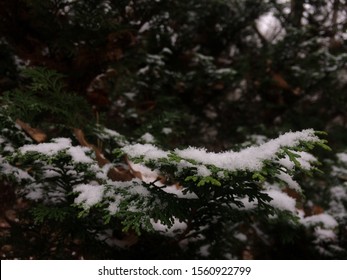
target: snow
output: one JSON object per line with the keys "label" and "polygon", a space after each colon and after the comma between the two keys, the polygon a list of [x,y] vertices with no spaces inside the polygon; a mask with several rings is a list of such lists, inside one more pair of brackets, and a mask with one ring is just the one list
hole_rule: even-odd
{"label": "snow", "polygon": [[71,144],[71,139],[65,138],[56,138],[52,140],[52,143],[42,143],[34,145],[34,144],[25,145],[18,150],[22,153],[33,152],[37,152],[48,156],[52,156],[63,150],[65,150],[72,157],[73,161],[81,163],[92,163],[93,159],[89,157],[85,154],[89,149],[85,147],[77,146],[73,147]]}
{"label": "snow", "polygon": [[[138,179],[138,182],[139,184],[133,187],[132,186],[129,190],[129,194],[130,193],[135,195],[136,194],[140,196],[141,197],[149,197],[151,193],[150,192],[147,188],[143,187],[140,181]],[[133,181],[135,181],[134,179]]]}
{"label": "snow", "polygon": [[149,66],[146,66],[138,70],[137,74],[140,75],[146,74],[149,70],[150,69]]}
{"label": "snow", "polygon": [[[218,176],[223,177],[225,170],[230,171],[244,170],[255,171],[261,170],[264,160],[275,160],[282,165],[280,172],[276,175],[278,179],[286,183],[291,188],[297,191],[301,191],[300,185],[285,171],[294,169],[294,165],[288,157],[278,160],[276,155],[284,147],[294,147],[302,141],[320,141],[311,128],[300,132],[288,132],[275,139],[254,146],[248,147],[238,152],[230,151],[218,153],[209,152],[205,149],[192,147],[185,149],[175,149],[174,153],[181,157],[181,161],[171,161],[176,165],[178,172],[188,168],[195,170],[198,176],[205,177],[213,175],[208,166],[212,165],[224,170],[218,172]],[[155,182],[155,186],[162,187],[163,191],[184,199],[199,199],[194,192],[183,193],[184,187],[174,185],[168,186],[158,180],[160,173],[156,170],[152,170],[143,165],[130,162],[131,167],[142,174],[142,180],[136,179],[124,182],[109,182],[106,175],[108,170],[114,166],[110,163],[99,169],[99,177],[108,182],[107,186],[100,185],[96,182],[91,182],[74,186],[73,191],[77,196],[74,202],[87,209],[105,200],[110,202],[104,207],[113,215],[119,211],[120,203],[125,197],[119,193],[119,189],[126,189],[130,196],[137,195],[148,198],[152,195],[149,189],[143,186],[143,182],[150,183]],[[73,146],[70,138],[56,138],[50,143],[43,143],[35,145],[25,145],[18,150],[22,153],[37,152],[49,156],[55,156],[59,151],[64,151],[71,156],[74,162],[95,163],[95,161],[86,154],[90,149],[79,146]],[[146,133],[140,138],[148,143],[142,144],[125,145],[122,149],[131,158],[143,157],[144,161],[148,161],[168,158],[169,153],[160,149],[151,143],[154,142],[154,138],[150,133]],[[301,216],[301,223],[306,226],[313,226],[317,240],[330,239],[335,239],[334,228],[338,225],[333,215],[325,213],[307,217]],[[278,187],[265,184],[266,189],[262,191],[273,199],[268,203],[277,209],[290,212],[300,217],[300,211],[296,207],[296,200],[283,192]],[[168,236],[173,236],[186,229],[187,224],[175,218],[174,226],[169,228],[158,221],[151,220],[154,229]],[[316,161],[315,157],[305,152],[294,152],[300,156],[297,160],[305,170],[311,168],[311,162]],[[337,201],[347,196],[346,191],[343,187],[336,187],[332,192],[332,197]],[[239,199],[245,206],[239,210],[248,210],[257,207],[257,200],[250,202],[248,196]],[[32,189],[28,194],[28,198],[36,200],[42,198],[43,186]],[[47,167],[44,174],[48,178],[60,175]],[[129,211],[141,211],[141,207],[135,203],[127,205]],[[105,129],[103,131],[112,137],[120,137],[117,132]],[[11,167],[0,158],[1,169]],[[341,154],[338,159],[347,162],[347,154]],[[235,237],[241,240],[247,239],[247,236],[241,234]],[[68,173],[74,175],[75,169],[70,169]],[[22,171],[22,178],[30,176]],[[96,164],[90,167],[97,169]],[[0,143],[4,142],[0,137]]]}
{"label": "snow", "polygon": [[149,22],[145,22],[140,28],[138,32],[141,33],[143,33],[151,28],[150,23]]}
{"label": "snow", "polygon": [[184,169],[189,168],[194,168],[195,166],[195,165],[185,160],[180,160],[177,164],[177,169],[178,173],[181,173]]}
{"label": "snow", "polygon": [[325,213],[320,214],[311,216],[310,216],[303,218],[301,222],[305,225],[308,226],[312,226],[321,224],[325,227],[324,228],[330,229],[328,228],[334,228],[338,226],[338,224],[336,220],[330,215]]}
{"label": "snow", "polygon": [[187,192],[185,195],[183,192],[183,188],[181,188],[175,185],[171,185],[161,189],[166,193],[170,193],[175,195],[179,198],[186,199],[198,199],[198,197],[195,193],[191,192]]}
{"label": "snow", "polygon": [[213,165],[217,167],[231,171],[244,170],[256,171],[262,168],[264,160],[270,160],[276,157],[276,153],[278,153],[281,147],[291,147],[297,145],[302,141],[318,141],[319,139],[311,128],[300,132],[289,132],[275,139],[269,141],[261,145],[249,147],[238,152],[231,152],[216,153],[208,152],[202,148],[195,148],[191,147],[183,150],[176,149],[175,152],[181,157],[185,159],[190,159],[208,165]]}
{"label": "snow", "polygon": [[295,166],[294,162],[291,161],[287,155],[285,157],[278,160],[279,164],[286,168],[288,170],[293,170]]}
{"label": "snow", "polygon": [[199,165],[198,167],[197,165],[197,175],[201,176],[202,177],[206,177],[212,175],[212,173],[207,167],[203,165]]}
{"label": "snow", "polygon": [[158,179],[159,175],[156,171],[154,171],[147,167],[141,164],[137,163],[136,164],[130,161],[129,160],[129,164],[133,170],[134,170],[141,173],[142,180],[147,183],[150,183],[155,181]]}
{"label": "snow", "polygon": [[130,100],[130,101],[134,101],[135,97],[136,97],[136,93],[132,92],[126,92],[122,94]]}
{"label": "snow", "polygon": [[175,46],[178,38],[178,34],[177,33],[173,33],[170,38],[171,44],[173,46]]}
{"label": "snow", "polygon": [[240,232],[239,232],[235,234],[234,233],[234,237],[242,242],[246,242],[248,238],[247,237],[246,235]]}
{"label": "snow", "polygon": [[115,201],[109,203],[109,205],[107,209],[110,213],[112,215],[116,214],[119,210],[119,206],[121,201],[122,201],[122,196],[118,194],[119,195],[114,195],[113,197]]}
{"label": "snow", "polygon": [[90,157],[86,156],[85,151],[87,151],[90,149],[79,146],[77,147],[71,147],[68,149],[68,153],[72,156],[73,161],[77,162],[86,163],[92,163],[93,161]]}
{"label": "snow", "polygon": [[[311,163],[315,162],[318,160],[312,154],[302,151],[297,151],[294,153],[300,156],[296,158],[297,160],[300,164],[302,169],[307,170],[311,169]],[[286,155],[285,157],[278,160],[278,161],[281,165],[285,167],[289,170],[293,170],[295,166],[295,164],[291,161],[290,160],[288,156]]]}
{"label": "snow", "polygon": [[153,135],[147,132],[148,133],[144,133],[146,134],[142,135],[140,139],[145,142],[148,143],[154,143],[155,141],[155,139]]}
{"label": "snow", "polygon": [[124,136],[119,133],[116,131],[103,127],[99,125],[95,131],[97,134],[98,138],[99,138],[103,140],[107,140],[112,139],[117,142],[118,145],[123,146],[127,145],[128,143]]}
{"label": "snow", "polygon": [[151,144],[132,144],[134,145],[129,145],[122,148],[123,151],[131,157],[135,157],[134,158],[143,156],[145,160],[156,160],[162,158],[166,158],[168,154],[168,153],[163,151],[159,149],[155,146]]}
{"label": "snow", "polygon": [[44,173],[43,173],[45,178],[49,178],[60,177],[61,175],[61,174],[53,170],[49,167],[45,169],[44,168]]}
{"label": "snow", "polygon": [[337,219],[339,219],[343,220],[347,215],[347,210],[345,206],[346,204],[347,206],[347,190],[346,183],[345,185],[332,187],[330,190],[331,196],[331,200],[329,203],[329,208],[328,212]]}
{"label": "snow", "polygon": [[292,212],[292,213],[296,213],[296,206],[295,208],[296,202],[294,198],[290,197],[285,193],[277,190],[272,189],[265,192],[266,193],[273,199],[268,203],[275,208],[282,210],[286,210]]}
{"label": "snow", "polygon": [[283,38],[285,34],[285,29],[283,28],[281,23],[279,19],[275,16],[273,12],[269,12],[265,14],[261,16],[260,16],[258,20],[256,20],[256,26],[259,31],[265,39],[269,42],[275,42]]}
{"label": "snow", "polygon": [[255,135],[251,135],[248,137],[250,141],[258,145],[264,144],[268,139],[268,138],[262,135],[261,135],[253,134]]}
{"label": "snow", "polygon": [[0,170],[2,174],[9,175],[15,175],[16,177],[17,178],[21,180],[27,180],[34,181],[34,178],[32,177],[26,172],[16,167],[9,164],[6,160],[6,159],[1,156],[0,157]]}
{"label": "snow", "polygon": [[311,164],[309,163],[316,162],[317,162],[317,158],[312,155],[312,154],[303,151],[299,152],[296,152],[300,157],[296,159],[298,160],[300,164],[302,169],[309,170],[311,168]]}
{"label": "snow", "polygon": [[247,196],[238,200],[242,203],[243,203],[243,207],[241,208],[240,208],[237,207],[233,205],[231,206],[240,210],[251,210],[256,208],[257,207],[257,203],[254,199],[253,201],[249,201],[249,197]]}
{"label": "snow", "polygon": [[208,244],[201,246],[199,250],[200,255],[203,257],[208,257],[210,254],[209,250],[211,246],[211,244]]}
{"label": "snow", "polygon": [[174,184],[174,185],[165,186],[165,184],[157,180],[161,177],[160,176],[159,173],[150,169],[147,167],[141,164],[137,164],[130,162],[131,167],[136,171],[140,172],[142,177],[142,181],[149,183],[155,182],[155,186],[162,187],[163,187],[162,190],[167,193],[170,193],[175,195],[179,198],[190,199],[196,199],[198,198],[196,194],[192,192],[189,192],[185,194],[182,192],[183,188],[179,187],[178,186]]}
{"label": "snow", "polygon": [[80,204],[84,206],[84,208],[89,208],[98,203],[102,201],[104,190],[104,186],[87,184],[80,184],[73,187],[73,191],[78,193],[80,194],[76,197],[74,202],[77,204]]}
{"label": "snow", "polygon": [[166,128],[166,127],[162,129],[162,133],[167,135],[172,133],[172,129],[170,128]]}
{"label": "snow", "polygon": [[169,228],[165,225],[158,221],[157,222],[152,219],[150,221],[155,231],[157,231],[166,236],[173,237],[181,233],[187,228],[187,224],[185,222],[181,222],[176,218],[174,218],[174,222],[171,228]]}
{"label": "snow", "polygon": [[288,187],[299,192],[301,192],[301,188],[298,183],[294,180],[293,179],[290,175],[282,171],[280,171],[280,172],[276,177],[286,183],[287,183]]}
{"label": "snow", "polygon": [[122,135],[115,131],[104,127],[102,127],[102,131],[108,136],[111,136],[117,138],[117,137],[121,137]]}
{"label": "snow", "polygon": [[337,157],[341,162],[346,163],[347,163],[347,154],[345,153],[337,153],[337,155],[336,153]]}
{"label": "snow", "polygon": [[1,145],[4,152],[10,152],[10,153],[15,151],[15,150],[11,144],[7,142],[10,142],[7,139],[0,136],[0,145]]}
{"label": "snow", "polygon": [[24,153],[28,152],[33,151],[48,155],[52,155],[57,153],[59,151],[67,148],[71,146],[71,140],[66,138],[57,138],[52,140],[53,143],[48,143],[34,144],[24,145],[24,146],[20,148],[20,152]]}
{"label": "snow", "polygon": [[[268,195],[273,199],[269,202],[269,206],[270,205],[277,209],[284,211],[289,211],[294,214],[297,214],[296,203],[295,199],[291,198],[287,194],[275,189],[269,189],[263,192]],[[240,210],[250,210],[255,209],[258,205],[257,200],[249,201],[249,196],[244,197],[238,200],[243,203],[244,207],[242,208],[237,208]]]}
{"label": "snow", "polygon": [[30,193],[29,191],[26,195],[26,198],[32,200],[39,200],[43,198],[43,191],[42,184],[32,184],[30,187]]}
{"label": "snow", "polygon": [[316,242],[318,242],[330,240],[335,240],[336,238],[336,234],[332,231],[334,230],[328,229],[324,229],[320,227],[317,227],[314,232],[314,233],[316,237]]}
{"label": "snow", "polygon": [[141,180],[136,178],[129,181],[108,181],[108,185],[112,187],[110,188],[106,191],[105,196],[106,197],[114,199],[116,197],[120,198],[117,193],[120,190],[126,190],[128,194],[133,195],[138,195],[141,197],[148,197],[150,196],[150,192],[147,188],[142,185],[142,181]]}

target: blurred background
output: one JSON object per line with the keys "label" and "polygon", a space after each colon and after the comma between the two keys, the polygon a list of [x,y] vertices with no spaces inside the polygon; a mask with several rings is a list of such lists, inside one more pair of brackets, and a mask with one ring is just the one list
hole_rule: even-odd
{"label": "blurred background", "polygon": [[250,134],[277,134],[277,130],[284,131],[311,128],[329,131],[331,145],[341,146],[346,139],[344,131],[346,120],[345,108],[347,79],[346,60],[346,2],[342,0],[276,0],[249,1],[219,0],[179,1],[175,0],[149,1],[119,1],[16,0],[0,2],[0,92],[16,89],[23,81],[19,72],[25,67],[40,66],[56,70],[65,75],[68,89],[85,98],[107,125],[131,136],[138,136],[148,132],[174,146],[181,145],[205,146],[214,150],[226,149],[244,140],[244,136]]}

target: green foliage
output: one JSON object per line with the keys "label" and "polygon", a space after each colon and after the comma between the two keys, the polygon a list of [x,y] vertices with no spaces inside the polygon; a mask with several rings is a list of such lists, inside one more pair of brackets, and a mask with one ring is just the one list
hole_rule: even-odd
{"label": "green foliage", "polygon": [[[28,201],[30,210],[24,209],[34,229],[59,239],[59,246],[49,238],[54,247],[68,247],[66,238],[84,237],[91,245],[84,243],[81,247],[89,249],[94,246],[99,253],[90,257],[103,256],[99,252],[109,252],[107,258],[229,258],[242,258],[247,251],[255,258],[346,258],[346,238],[342,235],[346,225],[346,184],[345,131],[346,51],[343,33],[347,26],[345,22],[339,21],[345,1],[334,1],[333,5],[325,1],[297,1],[297,11],[291,5],[291,1],[207,0],[178,1],[174,0],[160,1],[112,1],[22,0],[13,5],[8,1],[0,4],[1,27],[0,58],[0,178],[16,186],[16,195]],[[308,128],[329,133],[316,132],[306,138],[270,149],[284,131],[298,131]],[[17,118],[35,128],[42,128],[48,137],[48,142],[37,144],[14,122]],[[70,128],[82,129],[92,149],[78,146]],[[113,167],[124,173],[143,175],[126,181],[110,180]],[[276,27],[265,32],[260,23],[263,15],[276,17]],[[133,233],[138,236],[138,243],[126,249],[118,247]],[[106,161],[102,164],[93,149],[102,153]],[[185,154],[189,150],[200,155],[190,157]],[[23,224],[15,234],[28,230]],[[189,146],[206,147],[184,149]]]}
{"label": "green foliage", "polygon": [[25,83],[21,88],[5,93],[2,99],[2,103],[7,104],[6,113],[14,118],[18,118],[31,123],[34,125],[48,123],[58,125],[63,125],[69,127],[79,126],[86,121],[88,114],[87,104],[84,99],[73,93],[66,92],[63,80],[64,76],[53,70],[49,70],[46,68],[37,67],[35,68],[27,68],[22,71],[22,76],[30,82]]}
{"label": "green foliage", "polygon": [[34,218],[34,222],[40,224],[44,223],[51,222],[61,223],[67,219],[68,215],[72,215],[71,208],[67,207],[66,208],[58,207],[54,207],[50,206],[48,207],[44,205],[39,205],[35,207],[30,211]]}

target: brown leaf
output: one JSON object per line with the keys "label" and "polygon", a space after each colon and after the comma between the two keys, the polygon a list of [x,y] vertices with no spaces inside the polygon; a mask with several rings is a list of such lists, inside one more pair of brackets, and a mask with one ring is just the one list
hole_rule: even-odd
{"label": "brown leaf", "polygon": [[[129,169],[121,170],[115,167],[109,169],[108,174],[107,174],[110,179],[114,181],[129,181],[136,177],[141,179],[141,173],[136,171],[132,169],[129,162],[126,157],[126,162],[128,165]],[[81,129],[74,128],[74,133],[76,138],[81,145],[87,147],[91,149],[95,152],[96,159],[100,167],[101,167],[111,162],[103,155],[103,154],[99,148],[94,145],[90,144],[86,139],[84,133]],[[138,237],[136,233],[132,231],[127,231],[122,239],[113,239],[112,242],[117,246],[122,248],[126,248],[132,246],[138,242]]]}
{"label": "brown leaf", "polygon": [[[141,178],[141,173],[134,170],[132,168],[126,158],[126,162],[128,165],[128,169],[121,170],[115,167],[111,168],[108,172],[108,176],[111,180],[116,181],[129,181],[133,179],[134,178]],[[80,145],[91,148],[95,153],[96,159],[100,167],[101,167],[111,162],[103,155],[103,154],[100,149],[95,146],[91,144],[85,139],[85,135],[81,129],[75,128],[74,131],[75,136],[80,144]]]}
{"label": "brown leaf", "polygon": [[120,48],[115,48],[117,49],[112,49],[107,51],[106,55],[106,59],[109,61],[116,61],[120,60],[123,56],[123,50]]}
{"label": "brown leaf", "polygon": [[47,135],[41,130],[40,129],[31,127],[30,125],[18,119],[16,120],[16,124],[20,126],[32,139],[38,143],[41,143],[47,140]]}
{"label": "brown leaf", "polygon": [[291,86],[288,83],[283,77],[283,76],[277,73],[274,73],[272,76],[272,80],[276,86],[282,89],[289,90],[291,90]]}
{"label": "brown leaf", "polygon": [[10,224],[4,219],[2,218],[0,218],[0,229],[7,229],[11,228]]}

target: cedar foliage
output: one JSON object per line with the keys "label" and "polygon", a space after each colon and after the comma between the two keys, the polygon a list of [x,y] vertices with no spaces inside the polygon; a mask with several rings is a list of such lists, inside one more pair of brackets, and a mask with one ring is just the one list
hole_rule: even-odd
{"label": "cedar foliage", "polygon": [[[251,1],[247,0],[137,1],[90,0],[85,1],[50,0],[46,1],[13,0],[0,2],[0,69],[1,119],[0,158],[1,200],[6,202],[1,216],[10,227],[1,230],[1,253],[3,258],[181,258],[333,258],[346,258],[346,221],[347,194],[346,187],[345,126],[346,52],[343,31],[346,27],[343,18],[345,1]],[[290,146],[281,146],[270,159],[265,159],[259,169],[230,170],[182,156],[181,151],[188,146],[204,147],[210,151],[241,151],[252,145],[259,145],[288,131],[308,129],[328,132],[328,136],[315,132],[320,138],[300,141]],[[296,200],[297,214],[274,206],[276,201],[269,196],[269,186]],[[262,33],[257,22],[266,13],[272,13],[281,24],[281,29]],[[38,142],[60,145],[56,152],[46,154],[22,149]],[[102,199],[94,204],[82,199],[90,184],[102,192]],[[142,148],[155,149],[169,156],[151,158],[144,154],[131,154],[139,142]],[[337,223],[331,226],[312,221],[318,215],[328,215]],[[245,212],[242,198],[257,202],[257,207]],[[300,191],[290,189],[287,174],[301,185]],[[306,161],[303,152],[313,153],[319,160]],[[144,166],[157,172],[148,182]],[[84,154],[85,161],[77,162],[72,151]],[[17,244],[8,253],[3,250],[5,244]],[[176,183],[178,195],[166,191]],[[159,222],[166,233],[155,230],[155,222]],[[282,160],[289,160],[292,167],[284,167]],[[20,222],[9,215],[14,211]],[[143,175],[135,169],[140,163]],[[185,231],[178,226],[185,222]],[[334,152],[327,147],[326,138]],[[330,237],[320,240],[324,233]]]}

